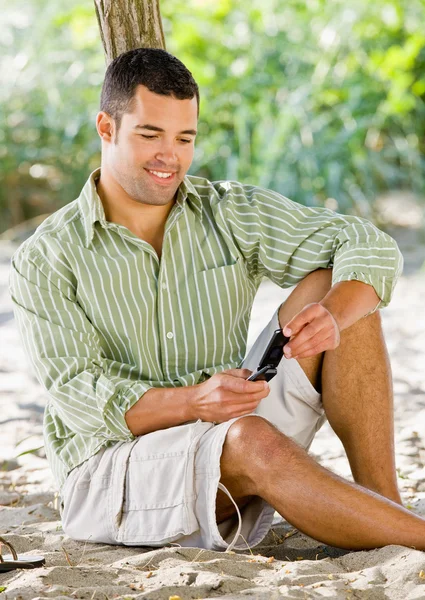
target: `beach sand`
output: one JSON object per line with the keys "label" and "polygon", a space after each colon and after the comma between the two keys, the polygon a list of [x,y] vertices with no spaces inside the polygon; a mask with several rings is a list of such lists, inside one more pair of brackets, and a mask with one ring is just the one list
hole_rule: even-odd
{"label": "beach sand", "polygon": [[[75,542],[64,535],[61,527],[54,484],[43,450],[21,454],[42,447],[42,419],[45,397],[22,350],[7,291],[8,263],[16,244],[2,242],[0,264],[0,534],[12,543],[19,553],[43,554],[47,565],[35,570],[18,570],[0,575],[0,599],[58,598],[90,600],[144,598],[151,600],[210,598],[301,599],[312,598],[425,600],[425,553],[404,547],[394,546],[363,552],[346,552],[323,545],[297,532],[276,513],[274,526],[261,545],[242,553],[221,553],[188,548],[170,547],[162,549],[134,548]],[[397,465],[404,504],[414,512],[425,516],[425,274],[420,268],[425,261],[425,242],[421,231],[398,227],[393,234],[399,242],[406,260],[405,273],[398,284],[392,304],[381,312],[393,368]],[[351,476],[341,443],[326,424],[315,438],[311,451],[323,465],[346,477]],[[287,293],[265,280],[260,289],[253,310],[248,345],[252,343]]]}

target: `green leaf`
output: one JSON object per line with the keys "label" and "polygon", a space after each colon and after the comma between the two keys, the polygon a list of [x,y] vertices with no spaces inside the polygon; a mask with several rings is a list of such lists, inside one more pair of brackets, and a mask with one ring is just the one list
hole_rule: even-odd
{"label": "green leaf", "polygon": [[42,446],[24,451],[20,453],[15,457],[18,458],[24,455],[29,454],[35,454],[40,450],[44,448],[44,445],[42,445]]}

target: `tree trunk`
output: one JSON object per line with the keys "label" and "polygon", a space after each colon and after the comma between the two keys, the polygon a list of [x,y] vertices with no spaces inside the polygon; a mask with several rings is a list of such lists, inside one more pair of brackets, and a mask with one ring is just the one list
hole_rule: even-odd
{"label": "tree trunk", "polygon": [[97,17],[106,57],[107,64],[124,52],[141,47],[160,48],[165,49],[165,42],[160,13],[159,0],[94,0]]}

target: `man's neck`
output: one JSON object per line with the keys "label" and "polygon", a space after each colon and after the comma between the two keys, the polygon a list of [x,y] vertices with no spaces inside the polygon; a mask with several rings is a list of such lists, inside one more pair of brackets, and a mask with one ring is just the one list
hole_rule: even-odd
{"label": "man's neck", "polygon": [[97,192],[102,203],[105,213],[105,217],[107,221],[125,226],[136,235],[142,239],[151,242],[152,238],[163,233],[166,221],[171,210],[175,203],[175,199],[171,202],[165,205],[161,206],[145,204],[133,200],[108,172],[104,170],[96,182]]}

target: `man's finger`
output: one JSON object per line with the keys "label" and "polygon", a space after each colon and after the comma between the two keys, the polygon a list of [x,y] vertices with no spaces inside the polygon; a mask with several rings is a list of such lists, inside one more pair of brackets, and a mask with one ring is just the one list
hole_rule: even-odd
{"label": "man's finger", "polygon": [[338,346],[338,342],[335,341],[335,336],[331,334],[331,335],[310,347],[305,347],[292,357],[296,359],[301,359],[311,357],[326,351],[334,349]]}
{"label": "man's finger", "polygon": [[263,399],[267,397],[270,391],[262,389],[258,391],[247,394],[246,393],[242,394],[231,392],[229,391],[226,395],[224,403],[236,407],[242,407],[254,403],[259,403]]}
{"label": "man's finger", "polygon": [[222,371],[222,373],[228,374],[233,376],[236,377],[246,379],[252,374],[252,371],[248,369],[244,368],[240,369],[230,369]]}
{"label": "man's finger", "polygon": [[226,373],[222,373],[223,379],[224,387],[230,391],[240,394],[246,394],[255,393],[262,390],[268,388],[268,383],[262,380],[252,381],[247,381],[246,378],[238,377],[233,376]]}
{"label": "man's finger", "polygon": [[308,324],[289,342],[284,347],[284,354],[287,356],[294,355],[307,344],[315,338],[321,339],[326,333],[326,337],[329,333],[329,324],[326,319],[317,318]]}
{"label": "man's finger", "polygon": [[311,338],[302,344],[293,349],[291,356],[293,358],[297,358],[302,356],[306,352],[316,348],[323,344],[328,340],[335,341],[335,337],[331,331],[324,329],[318,335]]}
{"label": "man's finger", "polygon": [[314,320],[322,311],[323,307],[316,303],[305,306],[297,315],[296,315],[287,323],[283,329],[283,334],[288,337],[294,336],[298,334],[304,326]]}

